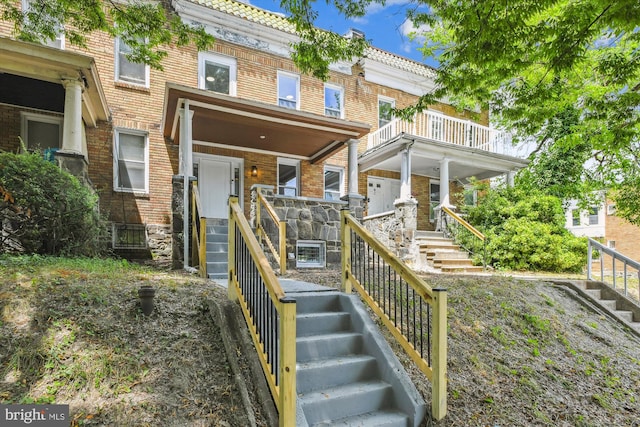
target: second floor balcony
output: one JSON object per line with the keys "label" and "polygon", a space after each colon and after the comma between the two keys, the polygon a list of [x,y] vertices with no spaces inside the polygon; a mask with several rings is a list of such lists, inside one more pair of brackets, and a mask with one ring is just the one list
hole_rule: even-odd
{"label": "second floor balcony", "polygon": [[368,135],[368,150],[376,147],[403,133],[409,135],[414,135],[438,142],[453,144],[499,154],[509,154],[511,143],[511,137],[509,133],[478,124],[470,120],[456,118],[432,111],[416,113],[413,121],[408,121],[397,118]]}

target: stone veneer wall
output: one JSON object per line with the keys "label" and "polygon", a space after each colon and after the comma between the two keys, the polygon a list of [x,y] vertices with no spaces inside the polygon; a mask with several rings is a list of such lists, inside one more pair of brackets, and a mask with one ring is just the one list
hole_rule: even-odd
{"label": "stone veneer wall", "polygon": [[[341,262],[340,217],[340,211],[350,205],[347,201],[333,201],[311,198],[296,198],[281,196],[273,193],[274,186],[254,185],[251,190],[251,200],[250,223],[255,226],[257,191],[261,191],[265,198],[274,208],[279,218],[286,221],[287,254],[296,254],[296,241],[301,240],[316,240],[324,241],[326,246],[326,259],[327,267],[339,266]],[[270,218],[265,220],[266,212],[261,212],[261,221],[267,232],[271,237],[277,235],[277,229]],[[362,202],[358,199],[356,203],[352,203],[351,210],[355,217],[362,212]],[[288,257],[287,268],[295,268],[295,260]]]}

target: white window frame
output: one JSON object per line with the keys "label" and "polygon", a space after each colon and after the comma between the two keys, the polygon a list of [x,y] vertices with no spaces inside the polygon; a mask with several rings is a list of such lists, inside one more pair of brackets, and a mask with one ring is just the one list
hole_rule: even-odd
{"label": "white window frame", "polygon": [[[113,185],[114,191],[132,193],[149,194],[149,138],[148,133],[143,131],[123,128],[116,128],[114,131],[114,137],[113,168]],[[141,136],[144,138],[144,188],[129,188],[120,186],[119,181],[119,157],[118,155],[120,143],[120,135],[123,134]]]}
{"label": "white window frame", "polygon": [[615,215],[616,213],[616,205],[614,204],[608,204],[607,207],[607,215]]}
{"label": "white window frame", "polygon": [[616,241],[614,240],[607,240],[607,247],[614,250],[616,249]]}
{"label": "white window frame", "polygon": [[281,71],[277,71],[277,105],[286,108],[290,108],[285,106],[280,105],[281,99],[290,102],[292,101],[285,98],[281,98],[280,93],[280,88],[281,78],[290,78],[295,79],[296,83],[296,89],[295,110],[300,110],[300,76],[297,74]]}
{"label": "white window frame", "polygon": [[294,188],[292,187],[286,187],[280,185],[280,165],[296,166],[296,179],[295,196],[287,196],[290,197],[300,197],[300,182],[301,178],[300,169],[300,160],[293,159],[289,158],[283,158],[279,157],[277,160],[277,169],[276,182],[277,194],[281,196],[280,189],[281,187],[286,188]]}
{"label": "white window frame", "polygon": [[[296,268],[324,268],[326,265],[326,242],[321,240],[297,240],[296,243]],[[299,248],[319,248],[319,260],[315,261],[301,261],[299,254]]]}
{"label": "white window frame", "polygon": [[[344,196],[345,180],[344,182],[345,176],[345,168],[343,167],[328,165],[324,167],[323,180],[324,189],[323,196],[326,200],[340,200],[340,197]],[[339,191],[337,192],[334,190],[327,190],[326,186],[326,182],[324,182],[324,174],[328,171],[335,172],[339,172]],[[336,193],[338,197],[337,198],[327,199],[326,195],[327,192]]]}
{"label": "white window frame", "polygon": [[124,79],[120,78],[120,47],[121,41],[120,37],[115,37],[114,53],[114,57],[115,81],[123,83],[129,85],[138,86],[146,88],[149,88],[150,84],[150,66],[147,64],[135,64],[137,65],[144,66],[144,81],[143,83],[131,81]]}
{"label": "white window frame", "polygon": [[[324,88],[324,106],[325,116],[337,118],[344,119],[345,112],[344,103],[344,88],[338,85],[327,83],[325,83]],[[327,110],[331,111],[335,111],[334,109],[327,106],[327,89],[331,89],[339,92],[340,100],[339,107],[338,116],[330,115],[332,114],[327,114]]]}
{"label": "white window frame", "polygon": [[432,194],[431,187],[433,185],[438,185],[439,187],[439,192],[443,191],[440,182],[440,180],[436,180],[432,179],[430,180],[429,181],[428,187],[429,195],[429,204],[430,208],[429,209],[429,221],[431,222],[435,222],[436,220],[435,211],[435,207],[439,205],[441,201],[437,200],[435,205],[432,203],[435,201],[431,199],[431,192]]}
{"label": "white window frame", "polygon": [[[65,49],[65,38],[64,29],[61,27],[57,37],[53,40],[41,41],[44,45],[51,47],[56,48],[63,50]],[[31,4],[34,0],[22,0],[22,10],[26,12],[30,8]]]}
{"label": "white window frame", "polygon": [[378,128],[380,128],[386,125],[392,121],[393,121],[394,117],[392,116],[389,122],[382,125],[381,124],[381,117],[380,115],[381,111],[380,106],[381,102],[387,103],[391,104],[391,108],[395,108],[395,99],[388,97],[380,95],[378,97],[378,101],[377,105],[378,109]]}
{"label": "white window frame", "polygon": [[205,64],[208,62],[229,67],[229,96],[237,96],[237,62],[236,58],[207,52],[200,52],[198,60],[198,87],[201,89],[206,89],[205,76]]}
{"label": "white window frame", "polygon": [[[599,225],[600,221],[599,220],[599,215],[600,209],[597,207],[592,207],[587,210],[588,219],[588,224],[591,226],[595,225]],[[595,213],[592,213],[592,210],[595,210]]]}
{"label": "white window frame", "polygon": [[27,149],[34,149],[36,148],[31,146],[28,132],[29,122],[37,122],[53,124],[57,124],[59,128],[58,144],[58,148],[62,148],[63,132],[63,117],[59,117],[32,113],[28,112],[20,112],[21,120],[21,137],[25,144]]}

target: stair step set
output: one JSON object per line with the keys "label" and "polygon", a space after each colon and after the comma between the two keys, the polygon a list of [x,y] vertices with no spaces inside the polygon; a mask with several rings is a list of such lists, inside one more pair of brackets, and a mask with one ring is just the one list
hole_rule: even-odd
{"label": "stair step set", "polygon": [[436,269],[444,273],[460,273],[481,272],[485,269],[481,266],[475,266],[466,251],[462,250],[460,246],[454,243],[452,239],[445,238],[443,233],[430,231],[416,231],[416,240],[419,246],[421,259]]}
{"label": "stair step set", "polygon": [[228,220],[224,219],[207,219],[206,255],[207,273],[209,278],[213,279],[218,278],[227,278],[228,272]]}
{"label": "stair step set", "polygon": [[426,413],[426,406],[386,341],[382,337],[357,296],[333,292],[309,292],[292,295],[297,303],[297,403],[298,407],[297,426],[418,426]]}

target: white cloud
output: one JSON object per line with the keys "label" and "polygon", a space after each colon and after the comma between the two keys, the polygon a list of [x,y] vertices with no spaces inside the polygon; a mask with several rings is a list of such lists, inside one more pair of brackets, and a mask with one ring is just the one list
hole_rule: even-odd
{"label": "white cloud", "polygon": [[379,12],[389,7],[398,5],[402,5],[410,3],[410,1],[404,0],[387,0],[384,5],[383,5],[379,3],[373,3],[368,6],[366,12],[368,14],[374,14]]}
{"label": "white cloud", "polygon": [[422,24],[416,28],[413,23],[410,19],[406,19],[400,26],[399,29],[402,35],[409,36],[413,34],[414,38],[414,41],[420,43],[424,43],[425,37],[423,34],[430,32],[430,27],[426,24]]}

